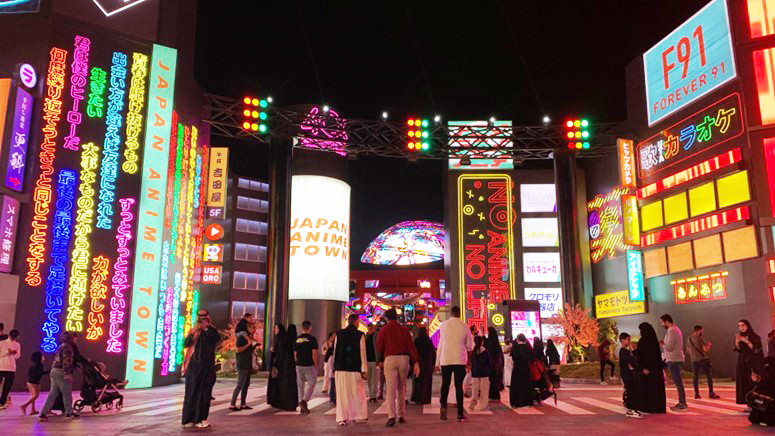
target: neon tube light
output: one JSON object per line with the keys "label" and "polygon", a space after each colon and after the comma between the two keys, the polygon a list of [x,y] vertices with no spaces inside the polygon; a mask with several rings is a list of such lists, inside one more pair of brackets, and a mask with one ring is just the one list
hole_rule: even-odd
{"label": "neon tube light", "polygon": [[176,247],[178,235],[178,223],[180,211],[178,206],[181,200],[180,200],[183,154],[185,138],[185,129],[183,125],[178,122],[178,127],[177,149],[175,155],[175,169],[174,173],[172,219],[170,225],[170,244],[171,254],[170,263],[174,264],[176,255]]}
{"label": "neon tube light", "polygon": [[96,226],[101,229],[109,230],[112,228],[113,206],[116,188],[115,183],[118,170],[118,153],[121,140],[119,134],[123,121],[121,114],[124,108],[124,90],[126,74],[127,56],[119,52],[113,52],[110,82],[110,90],[106,120],[106,131],[103,149],[103,159],[100,171],[100,178],[99,201],[97,208],[98,213]]}
{"label": "neon tube light", "polygon": [[164,228],[168,230],[171,228],[172,218],[173,214],[174,196],[175,171],[177,158],[178,134],[178,115],[174,110],[172,113],[172,129],[170,137],[170,141],[167,178],[164,219]]}
{"label": "neon tube light", "polygon": [[86,339],[94,341],[105,335],[103,327],[104,321],[104,317],[103,312],[106,306],[101,302],[107,298],[107,288],[106,283],[109,273],[110,259],[100,255],[93,258],[93,263],[91,281],[91,285],[89,290],[90,300],[90,310],[87,320],[89,325],[86,330]]}
{"label": "neon tube light", "polygon": [[644,199],[656,194],[680,185],[705,175],[741,161],[742,159],[740,147],[729,151],[716,156],[705,161],[641,188],[637,190],[638,199]]}
{"label": "neon tube light", "polygon": [[91,118],[102,118],[104,114],[103,110],[104,106],[104,95],[107,79],[106,71],[99,67],[92,67],[90,78],[90,87],[89,98],[87,106],[87,115]]}
{"label": "neon tube light", "polygon": [[75,151],[79,150],[81,140],[77,133],[77,129],[82,120],[82,115],[79,110],[80,103],[85,97],[85,86],[87,82],[88,65],[90,46],[91,42],[89,38],[76,35],[75,39],[72,64],[71,65],[70,90],[70,96],[72,99],[72,110],[68,111],[67,115],[67,119],[70,124],[69,134],[64,139],[63,148]]}
{"label": "neon tube light", "polygon": [[193,284],[192,251],[191,231],[193,215],[194,197],[194,186],[195,182],[198,133],[198,129],[192,125],[187,180],[187,189],[185,205],[184,238],[184,245],[187,249],[184,250],[183,261],[183,276],[186,281],[186,320],[184,330],[184,337],[193,325]]}
{"label": "neon tube light", "polygon": [[57,179],[57,197],[52,228],[53,238],[50,256],[52,261],[49,266],[46,284],[44,316],[45,320],[42,325],[43,337],[40,348],[47,353],[53,353],[58,348],[58,333],[61,331],[59,317],[62,311],[63,301],[66,286],[67,276],[68,249],[72,232],[72,212],[74,204],[77,173],[71,170],[64,169],[59,171]]}
{"label": "neon tube light", "polygon": [[182,347],[179,348],[177,343],[178,332],[183,330],[183,326],[180,315],[180,300],[182,281],[182,273],[176,272],[174,276],[174,281],[172,309],[170,343],[170,353],[176,353],[170,356],[170,371],[174,373],[176,364],[182,363]]}
{"label": "neon tube light", "polygon": [[154,359],[162,359],[161,375],[167,375],[168,360],[169,354],[169,327],[168,322],[171,317],[171,295],[172,290],[168,288],[169,258],[169,242],[164,240],[163,244],[160,271],[159,300],[159,306],[154,349]]}
{"label": "neon tube light", "polygon": [[57,124],[60,119],[62,104],[61,98],[65,80],[67,51],[55,47],[50,50],[50,59],[47,80],[47,92],[43,107],[43,117],[45,124],[42,129],[43,135],[39,156],[40,166],[39,174],[33,194],[33,209],[32,230],[29,240],[27,264],[28,268],[25,278],[27,285],[34,287],[43,284],[39,269],[44,262],[45,246],[47,237],[49,206],[52,199],[51,182],[51,176],[54,172],[53,165],[55,157],[56,145],[55,141],[58,135]]}
{"label": "neon tube light", "polygon": [[698,233],[725,225],[749,219],[750,217],[748,205],[718,213],[702,218],[652,233],[641,237],[641,243],[643,247],[646,247]]}
{"label": "neon tube light", "polygon": [[112,353],[121,353],[123,349],[123,343],[122,338],[125,332],[125,319],[127,302],[124,292],[129,288],[128,279],[128,260],[131,254],[130,246],[132,238],[131,228],[134,222],[133,206],[136,202],[134,198],[119,199],[121,220],[117,230],[116,238],[118,243],[118,257],[114,265],[114,272],[111,286],[113,294],[110,300],[110,316],[109,337],[107,344],[106,351]]}
{"label": "neon tube light", "polygon": [[765,138],[763,141],[764,155],[770,202],[770,209],[774,217],[775,215],[775,138]]}
{"label": "neon tube light", "polygon": [[142,130],[143,117],[142,112],[145,101],[145,89],[148,66],[148,56],[141,53],[133,53],[133,60],[131,69],[132,75],[129,94],[128,111],[126,119],[126,138],[124,154],[125,160],[122,166],[122,170],[128,174],[135,174],[138,170],[138,162],[139,158],[137,152],[139,145],[138,139]]}

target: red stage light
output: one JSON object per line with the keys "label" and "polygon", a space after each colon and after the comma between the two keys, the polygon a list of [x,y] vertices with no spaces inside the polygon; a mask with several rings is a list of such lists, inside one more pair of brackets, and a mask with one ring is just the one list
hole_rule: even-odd
{"label": "red stage light", "polygon": [[572,150],[573,149],[575,148],[575,144],[573,142],[569,142],[568,144],[568,148]]}
{"label": "red stage light", "polygon": [[246,117],[250,116],[250,111],[249,109],[245,109],[243,112],[243,115]]}
{"label": "red stage light", "polygon": [[414,126],[414,121],[413,119],[409,119],[408,121],[408,125],[410,126]]}
{"label": "red stage light", "polygon": [[573,121],[570,120],[566,122],[566,126],[569,128],[572,128],[574,124]]}
{"label": "red stage light", "polygon": [[410,149],[414,149],[414,144],[413,142],[409,142],[408,144],[408,148]]}

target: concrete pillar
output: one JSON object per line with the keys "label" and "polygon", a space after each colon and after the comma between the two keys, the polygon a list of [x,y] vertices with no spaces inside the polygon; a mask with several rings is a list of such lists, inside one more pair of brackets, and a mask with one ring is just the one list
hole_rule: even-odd
{"label": "concrete pillar", "polygon": [[554,165],[555,183],[557,195],[557,214],[559,226],[560,238],[561,271],[562,287],[565,301],[571,305],[583,304],[581,280],[581,260],[579,251],[578,236],[576,185],[576,153],[572,150],[558,150],[554,150]]}

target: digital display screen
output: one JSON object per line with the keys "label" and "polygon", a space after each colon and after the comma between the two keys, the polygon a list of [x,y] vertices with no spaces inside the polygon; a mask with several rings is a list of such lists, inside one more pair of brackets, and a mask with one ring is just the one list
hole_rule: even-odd
{"label": "digital display screen", "polygon": [[556,190],[554,184],[520,184],[520,198],[521,212],[526,213],[541,212],[552,213],[556,213],[557,209],[556,200]]}
{"label": "digital display screen", "polygon": [[514,341],[519,334],[523,334],[532,346],[533,341],[536,337],[541,338],[541,331],[540,312],[530,311],[510,311],[510,318],[512,338]]}
{"label": "digital display screen", "polygon": [[522,228],[522,245],[525,247],[557,247],[559,243],[558,223],[557,218],[524,218],[521,220]]}

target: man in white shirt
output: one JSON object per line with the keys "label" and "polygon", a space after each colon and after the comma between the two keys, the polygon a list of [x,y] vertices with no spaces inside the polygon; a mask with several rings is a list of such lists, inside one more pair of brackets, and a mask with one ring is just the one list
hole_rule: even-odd
{"label": "man in white shirt", "polygon": [[666,334],[664,340],[659,342],[663,345],[664,354],[671,377],[676,387],[679,399],[677,404],[669,408],[675,412],[680,412],[687,411],[688,407],[686,403],[685,392],[682,380],[682,371],[685,358],[683,350],[684,344],[683,335],[680,329],[674,324],[673,319],[670,314],[665,314],[660,317],[661,326],[666,329]]}
{"label": "man in white shirt", "polygon": [[16,368],[16,360],[21,356],[20,345],[17,339],[19,335],[18,330],[12,329],[7,339],[0,341],[0,380],[2,380],[2,391],[0,395],[0,410],[7,407],[8,396],[13,385]]}
{"label": "man in white shirt", "polygon": [[451,379],[454,373],[457,407],[457,420],[464,423],[467,419],[464,410],[464,400],[463,381],[466,376],[469,352],[473,350],[473,337],[469,328],[460,318],[461,314],[459,306],[454,306],[451,310],[452,317],[448,320],[441,324],[439,331],[440,335],[439,344],[437,350],[436,369],[441,369],[442,379],[440,402],[440,408],[441,420],[447,420],[447,401]]}

